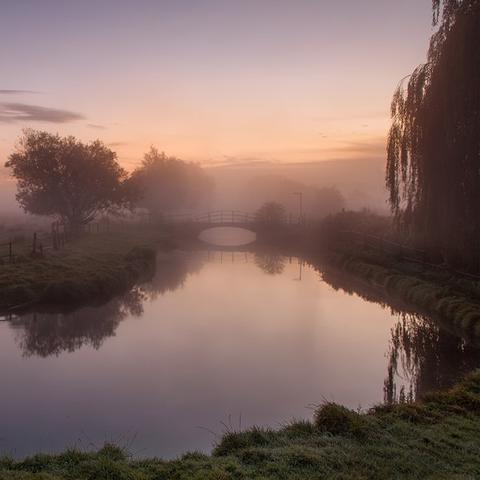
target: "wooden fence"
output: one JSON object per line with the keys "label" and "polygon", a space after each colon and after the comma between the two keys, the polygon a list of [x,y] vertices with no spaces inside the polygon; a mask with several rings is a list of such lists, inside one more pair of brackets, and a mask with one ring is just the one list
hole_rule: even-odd
{"label": "wooden fence", "polygon": [[14,240],[9,240],[11,241],[0,244],[0,261],[3,262],[13,262],[14,260]]}

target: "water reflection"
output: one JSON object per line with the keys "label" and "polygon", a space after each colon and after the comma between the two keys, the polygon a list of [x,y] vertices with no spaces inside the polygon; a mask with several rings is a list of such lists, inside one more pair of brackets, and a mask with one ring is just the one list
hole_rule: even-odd
{"label": "water reflection", "polygon": [[421,315],[403,313],[399,315],[400,319],[392,330],[388,356],[387,377],[385,381],[384,394],[386,403],[419,399],[429,392],[450,388],[463,375],[480,366],[480,359],[479,350],[473,345],[441,328],[437,323]]}
{"label": "water reflection", "polygon": [[159,295],[163,295],[167,292],[172,292],[183,287],[186,280],[189,275],[200,272],[205,262],[205,257],[200,251],[195,254],[183,252],[173,252],[168,254],[159,254],[157,258],[156,272],[152,280],[141,287],[143,292],[147,295],[150,300],[155,300]]}
{"label": "water reflection", "polygon": [[387,359],[386,376],[384,383],[384,402],[389,404],[420,399],[427,393],[447,389],[457,382],[463,375],[480,366],[480,348],[469,339],[465,339],[458,333],[449,331],[441,322],[412,311],[412,306],[406,305],[397,298],[390,296],[382,289],[378,289],[356,277],[323,265],[320,270],[322,278],[334,288],[358,296],[367,301],[377,303],[390,312],[397,320],[392,328],[386,355]]}
{"label": "water reflection", "polygon": [[88,306],[69,313],[34,312],[18,316],[9,315],[6,319],[14,330],[17,344],[25,357],[36,356],[43,357],[58,356],[63,352],[73,352],[84,346],[89,346],[95,349],[99,349],[107,338],[114,336],[117,328],[121,321],[127,317],[141,317],[144,311],[144,302],[153,301],[160,295],[182,288],[188,275],[198,272],[202,268],[204,261],[203,255],[198,254],[194,255],[180,252],[175,252],[170,254],[160,254],[157,259],[156,274],[149,282],[135,287],[126,293],[101,306]]}
{"label": "water reflection", "polygon": [[137,317],[142,315],[145,296],[139,288],[135,288],[126,294],[100,307],[86,307],[69,314],[33,313],[10,318],[10,324],[16,333],[16,341],[24,356],[28,357],[36,355],[40,357],[57,356],[64,352],[72,352],[84,346],[90,346],[98,350],[106,338],[113,336],[120,322],[127,316]]}
{"label": "water reflection", "polygon": [[286,257],[274,252],[263,252],[259,253],[256,253],[254,259],[256,265],[265,273],[269,275],[277,275],[282,274],[285,268],[286,261]]}

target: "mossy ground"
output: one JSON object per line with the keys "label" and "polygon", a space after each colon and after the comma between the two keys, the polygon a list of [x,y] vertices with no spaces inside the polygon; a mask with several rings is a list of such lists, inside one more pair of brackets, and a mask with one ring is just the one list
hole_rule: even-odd
{"label": "mossy ground", "polygon": [[429,395],[422,403],[403,404],[378,407],[366,414],[360,414],[331,403],[321,406],[311,421],[294,422],[276,431],[259,428],[225,434],[211,455],[188,453],[175,460],[146,459],[140,460],[131,459],[126,452],[110,444],[94,453],[70,450],[58,455],[37,455],[18,462],[6,457],[0,461],[0,479],[87,480],[147,480],[194,479],[198,480],[271,479],[433,479],[480,479],[480,372],[475,372],[449,392]]}
{"label": "mossy ground", "polygon": [[68,243],[65,248],[55,253],[51,252],[42,258],[26,256],[19,257],[15,263],[0,265],[0,309],[5,310],[15,307],[38,303],[54,305],[58,307],[64,305],[71,308],[79,304],[109,297],[127,288],[154,269],[155,250],[160,247],[167,247],[168,237],[159,229],[152,228],[128,229],[121,231],[85,235]]}

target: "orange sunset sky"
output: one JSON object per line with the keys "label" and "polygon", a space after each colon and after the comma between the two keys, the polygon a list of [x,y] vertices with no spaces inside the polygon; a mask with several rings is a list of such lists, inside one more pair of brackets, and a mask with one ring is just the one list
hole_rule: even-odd
{"label": "orange sunset sky", "polygon": [[156,0],[125,1],[121,0],[0,0],[1,9],[0,22],[0,153],[2,166],[22,129],[28,127],[74,135],[85,141],[100,138],[117,152],[121,164],[131,170],[151,144],[171,155],[207,164],[259,161],[300,162],[347,158],[379,158],[384,154],[391,96],[399,80],[425,59],[431,30],[431,0],[339,0],[334,2],[319,0]]}

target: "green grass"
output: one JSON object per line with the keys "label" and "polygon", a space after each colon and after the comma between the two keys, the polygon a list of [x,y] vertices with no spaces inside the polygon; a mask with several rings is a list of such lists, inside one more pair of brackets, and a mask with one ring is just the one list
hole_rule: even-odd
{"label": "green grass", "polygon": [[79,304],[105,298],[120,292],[145,276],[153,273],[155,262],[155,250],[160,247],[167,248],[169,239],[158,229],[144,229],[138,230],[133,229],[122,231],[85,235],[78,239],[67,244],[65,248],[58,252],[51,252],[43,258],[34,258],[25,255],[18,258],[15,264],[0,264],[0,309],[4,310],[23,305],[27,306],[37,303],[74,307]]}
{"label": "green grass", "polygon": [[451,391],[427,396],[422,403],[402,404],[376,407],[364,415],[331,403],[324,404],[315,412],[313,421],[293,422],[278,430],[255,428],[246,431],[226,433],[210,455],[192,452],[171,461],[152,459],[134,460],[120,448],[108,444],[95,453],[70,450],[57,455],[40,454],[20,461],[5,458],[0,461],[0,479],[97,480],[172,480],[193,479],[197,480],[284,479],[331,479],[335,480],[358,479],[474,479],[480,477],[480,371],[472,374]]}

